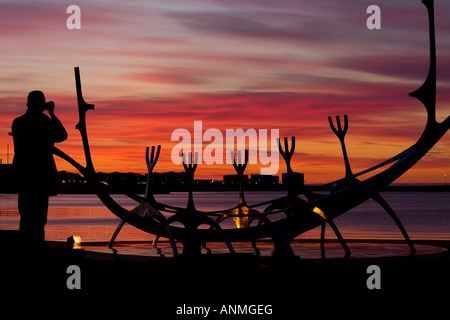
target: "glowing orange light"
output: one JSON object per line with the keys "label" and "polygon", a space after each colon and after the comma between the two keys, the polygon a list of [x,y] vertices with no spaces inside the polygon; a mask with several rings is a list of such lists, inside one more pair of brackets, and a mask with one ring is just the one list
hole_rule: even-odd
{"label": "glowing orange light", "polygon": [[316,213],[322,217],[324,219],[326,219],[326,217],[324,213],[320,208],[316,207],[314,207],[312,211]]}

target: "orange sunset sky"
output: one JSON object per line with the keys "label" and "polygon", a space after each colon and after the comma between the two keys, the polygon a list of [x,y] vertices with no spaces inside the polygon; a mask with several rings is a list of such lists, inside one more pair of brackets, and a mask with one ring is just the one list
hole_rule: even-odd
{"label": "orange sunset sky", "polygon": [[[225,129],[279,129],[281,137],[296,136],[296,150],[292,163],[293,170],[305,173],[305,183],[323,183],[343,177],[344,168],[339,141],[329,127],[327,117],[348,114],[349,126],[346,141],[353,173],[368,168],[401,152],[418,140],[426,121],[425,107],[407,94],[422,85],[428,71],[428,23],[426,10],[419,0],[387,1],[337,0],[223,0],[37,1],[0,1],[0,158],[7,163],[7,144],[11,145],[9,163],[13,154],[13,140],[8,134],[13,119],[25,112],[27,92],[41,89],[56,105],[56,112],[68,131],[70,137],[58,147],[84,164],[80,135],[74,128],[78,120],[73,67],[80,66],[84,96],[87,102],[95,104],[95,110],[88,112],[87,122],[94,164],[97,171],[146,172],[144,157],[146,146],[163,145],[156,172],[183,171],[182,166],[173,164],[169,154],[176,143],[170,140],[174,129],[185,128],[193,133],[194,121],[202,121],[203,129],[216,128],[225,133]],[[442,122],[450,113],[450,1],[435,0],[438,66],[437,119]],[[429,154],[411,170],[399,179],[398,183],[444,183],[444,174],[450,183],[450,134],[447,134]],[[231,165],[203,165],[196,170],[196,178],[222,179],[222,175],[235,173]],[[77,4],[81,10],[81,30],[69,30],[66,26],[67,6]],[[368,30],[366,8],[373,3],[381,7],[381,30]],[[58,160],[58,170],[77,171],[69,165]],[[246,174],[259,173],[260,165],[248,166]],[[281,157],[278,175],[286,171]]]}

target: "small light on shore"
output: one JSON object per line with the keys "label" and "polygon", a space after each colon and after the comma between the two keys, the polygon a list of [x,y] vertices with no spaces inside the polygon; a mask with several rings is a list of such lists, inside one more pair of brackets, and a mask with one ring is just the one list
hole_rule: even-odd
{"label": "small light on shore", "polygon": [[73,247],[74,248],[80,248],[81,244],[81,237],[77,235],[73,235],[67,238],[67,243],[68,245]]}

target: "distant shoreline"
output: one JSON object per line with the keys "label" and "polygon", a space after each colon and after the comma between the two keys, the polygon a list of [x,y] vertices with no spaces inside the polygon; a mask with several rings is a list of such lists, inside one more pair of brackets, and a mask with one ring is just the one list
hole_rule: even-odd
{"label": "distant shoreline", "polygon": [[[118,172],[106,173],[100,172],[96,174],[98,181],[105,181],[107,192],[111,194],[144,194],[147,186],[147,175],[132,172],[124,173]],[[185,172],[172,172],[158,173],[154,172],[151,188],[154,194],[166,194],[172,192],[185,192],[189,190],[188,183],[186,179]],[[59,171],[57,177],[57,183],[54,190],[55,193],[66,194],[95,194],[95,190],[82,175],[65,171]],[[193,191],[210,192],[239,191],[239,182],[236,175],[226,175],[223,180],[201,179],[195,179],[192,185]],[[287,191],[287,184],[284,178],[280,182],[277,176],[271,176],[251,175],[251,177],[245,176],[244,191]],[[414,192],[450,192],[450,184],[402,184],[398,183],[385,187],[380,191],[387,192],[391,191]],[[27,183],[27,181],[19,182],[13,166],[9,164],[0,165],[0,193],[12,194],[16,193],[21,183]],[[304,188],[307,190],[320,187],[320,191],[331,191],[333,187],[329,186],[328,187],[317,184],[305,184]],[[304,176],[300,172],[301,179],[297,182],[299,186],[304,184]],[[34,179],[31,175],[29,179]]]}
{"label": "distant shoreline", "polygon": [[[383,192],[450,192],[450,185],[392,185],[386,187],[381,190]],[[136,185],[132,186],[128,185],[115,185],[113,186],[108,186],[108,193],[113,194],[144,194],[146,185]],[[58,186],[55,191],[58,194],[95,194],[94,190],[87,185],[72,185]],[[200,185],[192,187],[194,192],[220,192],[239,191],[238,186],[228,186],[218,183],[216,183],[209,186]],[[172,192],[186,192],[189,190],[183,185],[172,185],[170,186],[155,186],[152,188],[155,194],[168,194]],[[249,192],[254,191],[266,192],[273,191],[287,191],[286,187],[280,184],[279,185],[267,186],[261,186],[249,185],[245,186],[244,190]],[[16,194],[18,190],[2,187],[4,188],[0,188],[0,193],[9,194]],[[317,187],[316,185],[305,185],[306,189]],[[330,191],[330,189],[321,189],[321,191]]]}

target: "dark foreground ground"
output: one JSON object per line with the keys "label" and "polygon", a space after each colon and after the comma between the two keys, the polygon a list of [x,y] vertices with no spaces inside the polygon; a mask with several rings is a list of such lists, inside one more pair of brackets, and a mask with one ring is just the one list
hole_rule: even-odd
{"label": "dark foreground ground", "polygon": [[[1,267],[0,272],[2,313],[20,316],[24,314],[57,316],[59,318],[92,317],[133,319],[137,317],[144,319],[298,319],[334,317],[348,317],[361,319],[399,316],[419,318],[421,313],[427,319],[448,318],[450,309],[450,255],[448,250],[439,253],[411,256],[378,258],[298,259],[287,261],[276,260],[270,257],[259,258],[251,254],[241,254],[234,257],[227,254],[219,254],[189,259],[184,257],[172,258],[142,258],[132,257],[116,260],[109,255],[93,254],[83,250],[70,249],[63,243],[48,243],[49,249],[34,250],[17,245],[17,232],[0,231]],[[368,289],[366,282],[371,275],[366,272],[369,265],[377,265],[380,269],[381,289]],[[80,267],[80,289],[68,289],[67,281],[73,274],[66,270],[71,264]],[[450,241],[430,241],[414,243],[450,248]],[[242,314],[232,315],[220,310],[239,305]],[[200,313],[200,307],[209,307],[209,314],[188,314],[195,312]]]}

